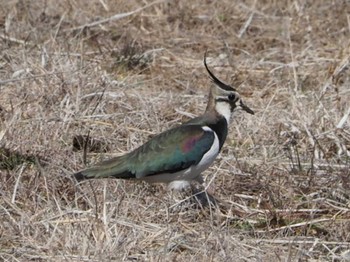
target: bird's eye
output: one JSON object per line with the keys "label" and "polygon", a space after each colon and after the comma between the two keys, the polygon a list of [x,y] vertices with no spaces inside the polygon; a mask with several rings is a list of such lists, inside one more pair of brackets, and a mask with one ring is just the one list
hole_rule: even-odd
{"label": "bird's eye", "polygon": [[229,97],[227,98],[231,101],[234,101],[236,98],[235,94],[231,94],[227,96]]}

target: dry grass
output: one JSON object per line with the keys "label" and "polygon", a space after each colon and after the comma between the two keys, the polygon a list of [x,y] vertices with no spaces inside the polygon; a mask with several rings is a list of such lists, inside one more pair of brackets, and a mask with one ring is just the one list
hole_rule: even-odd
{"label": "dry grass", "polygon": [[[0,140],[1,146],[0,169],[0,259],[6,261],[306,261],[350,261],[350,123],[348,118],[350,111],[350,4],[346,1],[214,1],[159,1],[149,5],[144,1],[79,0],[71,1],[2,1],[0,5]],[[137,147],[153,135],[201,113],[205,109],[207,91],[210,84],[202,63],[203,53],[210,49],[210,64],[216,74],[238,87],[248,105],[256,111],[255,117],[239,112],[230,127],[230,133],[220,157],[206,173],[206,182],[221,202],[220,210],[200,209],[179,203],[179,196],[169,195],[164,186],[122,181],[101,180],[77,185],[69,174],[85,166],[83,150],[73,150],[73,137],[88,135],[101,143],[96,152],[87,152],[87,164],[95,162],[100,158],[123,153]],[[136,11],[121,18],[116,15]]]}

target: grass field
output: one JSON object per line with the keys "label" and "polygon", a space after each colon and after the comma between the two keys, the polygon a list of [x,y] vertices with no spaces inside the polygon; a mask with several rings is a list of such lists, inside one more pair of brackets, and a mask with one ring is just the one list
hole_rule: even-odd
{"label": "grass field", "polygon": [[[122,0],[0,1],[0,261],[350,261],[350,5],[349,1],[252,0],[160,1]],[[165,185],[152,185],[115,180],[97,180],[77,184],[70,174],[100,160],[125,153],[137,147],[156,134],[202,113],[205,109],[210,81],[203,65],[203,56],[207,49],[209,67],[219,78],[237,88],[246,102],[255,112],[254,116],[241,112],[235,114],[223,150],[214,164],[204,173],[206,186],[220,203],[220,208],[200,208],[184,200],[187,196],[168,192]],[[80,145],[88,136],[89,146]]]}

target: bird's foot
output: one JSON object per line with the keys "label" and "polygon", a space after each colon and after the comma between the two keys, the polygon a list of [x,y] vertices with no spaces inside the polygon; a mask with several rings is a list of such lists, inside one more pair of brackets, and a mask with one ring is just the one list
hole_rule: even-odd
{"label": "bird's foot", "polygon": [[197,188],[193,187],[192,188],[192,196],[191,201],[195,204],[200,208],[208,208],[206,207],[213,208],[217,208],[218,206],[218,200],[207,192],[206,190],[201,190]]}
{"label": "bird's foot", "polygon": [[181,190],[172,190],[171,193],[172,198],[177,202],[177,203],[171,206],[173,208],[180,209],[183,210],[183,208],[188,209],[204,209],[208,208],[213,209],[218,207],[219,205],[219,201],[205,190],[200,188],[193,185],[189,186],[191,187],[182,188]]}

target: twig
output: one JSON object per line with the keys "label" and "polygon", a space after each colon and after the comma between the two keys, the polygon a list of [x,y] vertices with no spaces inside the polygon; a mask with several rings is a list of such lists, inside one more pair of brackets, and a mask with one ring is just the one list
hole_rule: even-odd
{"label": "twig", "polygon": [[331,87],[332,81],[335,78],[349,65],[350,61],[350,55],[348,55],[340,62],[339,66],[336,67],[332,75],[328,78],[326,82],[323,86],[322,90],[318,99],[321,100],[322,96],[323,97],[327,90],[330,85]]}
{"label": "twig", "polygon": [[241,38],[246,31],[250,24],[251,24],[254,14],[254,12],[252,12],[242,28],[240,30],[238,36],[238,38]]}
{"label": "twig", "polygon": [[24,45],[28,42],[21,40],[5,35],[1,34],[0,33],[0,38],[1,38],[8,41],[19,44]]}
{"label": "twig", "polygon": [[334,220],[334,218],[320,218],[322,219],[317,219],[309,221],[307,221],[290,225],[284,226],[277,228],[270,229],[266,230],[261,230],[255,232],[257,233],[261,233],[274,232],[286,229],[289,229],[297,227],[305,226],[317,223],[326,222]]}
{"label": "twig", "polygon": [[109,11],[109,7],[108,6],[103,0],[99,0],[99,1],[105,10],[105,11]]}
{"label": "twig", "polygon": [[147,8],[159,3],[164,2],[164,0],[159,0],[151,3],[135,10],[133,11],[124,13],[116,14],[110,17],[97,21],[83,25],[66,30],[68,31],[72,31],[97,26],[101,24],[124,18],[130,16],[139,12]]}
{"label": "twig", "polygon": [[65,12],[61,17],[59,22],[58,22],[56,31],[55,32],[53,39],[56,40],[56,38],[58,34],[61,27],[61,25],[64,19],[67,12]]}
{"label": "twig", "polygon": [[52,75],[56,75],[64,73],[73,73],[78,71],[82,69],[78,69],[71,71],[71,70],[48,73],[37,75],[30,76],[28,77],[18,78],[14,78],[10,79],[0,80],[0,86],[3,85],[13,82],[28,80],[33,79],[44,77]]}
{"label": "twig", "polygon": [[21,168],[20,170],[17,178],[16,181],[13,192],[11,200],[11,203],[14,204],[15,202],[17,191],[19,184],[21,176],[27,165],[28,164],[24,163]]}
{"label": "twig", "polygon": [[343,127],[347,120],[350,114],[350,108],[349,106],[348,110],[344,115],[337,125],[336,128],[339,129],[343,128]]}
{"label": "twig", "polygon": [[[300,239],[262,239],[258,241],[272,244],[313,244],[315,243],[315,239],[310,240],[308,239],[302,240],[304,239],[298,240]],[[322,241],[318,240],[317,244],[333,245],[342,246],[350,246],[350,243],[348,242],[329,241]]]}
{"label": "twig", "polygon": [[299,83],[298,82],[297,72],[298,62],[296,61],[293,49],[293,44],[291,38],[290,30],[291,24],[291,19],[288,19],[287,17],[288,22],[287,29],[287,34],[289,45],[291,60],[291,65],[293,73],[294,85],[294,91],[297,92],[298,90]]}

